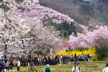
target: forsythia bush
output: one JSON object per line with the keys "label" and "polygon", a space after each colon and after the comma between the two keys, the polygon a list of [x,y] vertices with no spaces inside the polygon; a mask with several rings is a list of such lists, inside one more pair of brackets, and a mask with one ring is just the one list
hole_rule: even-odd
{"label": "forsythia bush", "polygon": [[96,48],[95,47],[91,49],[81,50],[83,51],[79,50],[75,49],[76,50],[68,51],[68,53],[65,49],[65,51],[59,51],[54,55],[60,55],[58,56],[67,55],[73,55],[74,56],[76,52],[77,57],[78,56],[81,56],[83,52],[84,56],[85,55],[91,54],[92,55],[94,60],[97,60]]}

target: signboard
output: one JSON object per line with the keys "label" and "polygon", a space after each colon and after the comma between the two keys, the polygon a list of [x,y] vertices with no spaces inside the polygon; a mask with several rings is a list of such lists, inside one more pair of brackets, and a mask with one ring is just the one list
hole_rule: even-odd
{"label": "signboard", "polygon": [[2,58],[4,53],[2,52],[0,52],[0,60]]}
{"label": "signboard", "polygon": [[50,54],[52,57],[52,47],[50,50]]}

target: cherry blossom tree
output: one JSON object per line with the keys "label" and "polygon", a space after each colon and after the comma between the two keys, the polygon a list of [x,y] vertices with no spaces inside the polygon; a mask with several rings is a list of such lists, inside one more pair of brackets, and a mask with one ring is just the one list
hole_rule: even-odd
{"label": "cherry blossom tree", "polygon": [[[57,31],[53,31],[55,30],[51,27],[44,27],[41,21],[35,17],[27,17],[23,19],[27,20],[28,24],[26,25],[28,26],[32,29],[31,30],[29,33],[33,38],[32,45],[30,49],[32,50],[29,50],[29,54],[33,54],[33,52],[37,51],[41,51],[45,53],[43,54],[48,54],[48,52],[51,48],[55,51],[56,51],[58,46],[62,44],[62,41],[60,37],[59,36],[59,32]],[[35,22],[39,21],[38,22],[38,23]]]}
{"label": "cherry blossom tree", "polygon": [[32,9],[26,10],[23,12],[23,16],[27,16],[25,17],[29,16],[32,17],[36,17],[43,21],[46,19],[53,19],[51,20],[55,23],[61,23],[65,21],[70,22],[74,22],[74,20],[67,15],[65,15],[59,12],[47,7],[45,7],[39,4],[35,4],[35,5],[30,8]]}
{"label": "cherry blossom tree", "polygon": [[12,53],[15,54],[13,53],[22,54],[20,53],[24,50],[20,48],[19,47],[17,43],[20,43],[21,45],[22,41],[22,37],[23,39],[30,30],[30,28],[26,26],[26,21],[23,21],[25,20],[21,18],[21,14],[20,16],[19,14],[15,12],[17,8],[16,2],[12,0],[1,0],[0,5],[1,6],[0,11],[0,40],[1,44],[0,42],[1,48],[0,47],[1,51],[4,51],[5,55]]}
{"label": "cherry blossom tree", "polygon": [[[76,37],[75,38],[72,34],[70,37],[69,42],[68,40],[69,44],[67,47],[67,48],[70,47],[73,49],[78,48],[92,48],[92,47],[97,45],[101,46],[101,44],[106,42],[107,39],[108,41],[108,27],[106,26],[95,26],[95,30],[91,31],[88,30],[88,27],[84,26],[81,25],[81,27],[84,29],[83,33],[78,33],[78,36]],[[100,41],[102,42],[99,42]]]}
{"label": "cherry blossom tree", "polygon": [[25,11],[34,7],[35,4],[39,2],[38,0],[30,0],[32,1],[28,0],[1,0],[0,5],[0,51],[2,51],[6,54],[4,55],[20,55],[18,56],[24,55],[33,54],[35,50],[36,51],[39,51],[37,50],[45,52],[47,52],[45,51],[51,48],[57,48],[58,45],[61,44],[61,40],[58,36],[58,32],[54,31],[52,28],[48,28],[44,27],[43,26],[42,22],[36,17],[28,17],[22,16],[22,14],[18,11],[22,10],[20,11],[24,10]]}

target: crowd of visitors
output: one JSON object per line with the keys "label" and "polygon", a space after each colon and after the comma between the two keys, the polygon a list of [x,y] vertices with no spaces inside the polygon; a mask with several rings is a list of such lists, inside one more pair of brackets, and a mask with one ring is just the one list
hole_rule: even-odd
{"label": "crowd of visitors", "polygon": [[0,61],[0,72],[2,72],[2,70],[6,70],[4,71],[9,72],[9,69],[13,69],[13,67],[17,67],[17,71],[19,71],[21,66],[26,67],[24,66],[33,67],[31,66],[45,65],[49,64],[50,65],[64,64],[74,61],[88,61],[92,60],[92,56],[90,55],[86,55],[82,54],[81,56],[77,56],[76,54],[73,56],[74,55],[68,56],[69,55],[65,56],[67,55],[59,56],[51,57],[53,56],[45,56],[47,57],[43,56],[45,57],[41,56],[43,55],[35,56],[30,57],[32,56],[25,57],[25,56],[15,58],[13,57],[9,57],[8,59],[6,58],[4,59],[3,57]]}

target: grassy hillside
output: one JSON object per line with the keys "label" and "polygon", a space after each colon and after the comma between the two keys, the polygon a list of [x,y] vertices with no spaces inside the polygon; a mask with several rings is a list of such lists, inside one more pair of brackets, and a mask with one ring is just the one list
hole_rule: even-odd
{"label": "grassy hillside", "polygon": [[[80,64],[81,72],[102,72],[102,69],[105,67],[106,61],[95,61],[91,62],[80,62]],[[52,72],[71,72],[72,66],[73,68],[73,63],[68,63],[70,64],[67,64],[63,65],[65,64],[51,66],[50,68],[54,71]],[[39,72],[43,72],[43,68],[44,70],[45,66],[38,66],[36,67],[38,71]],[[21,68],[21,71],[19,72],[29,72],[27,70],[27,66],[26,68]],[[13,68],[15,69],[10,71],[11,72],[16,72],[16,68]]]}

